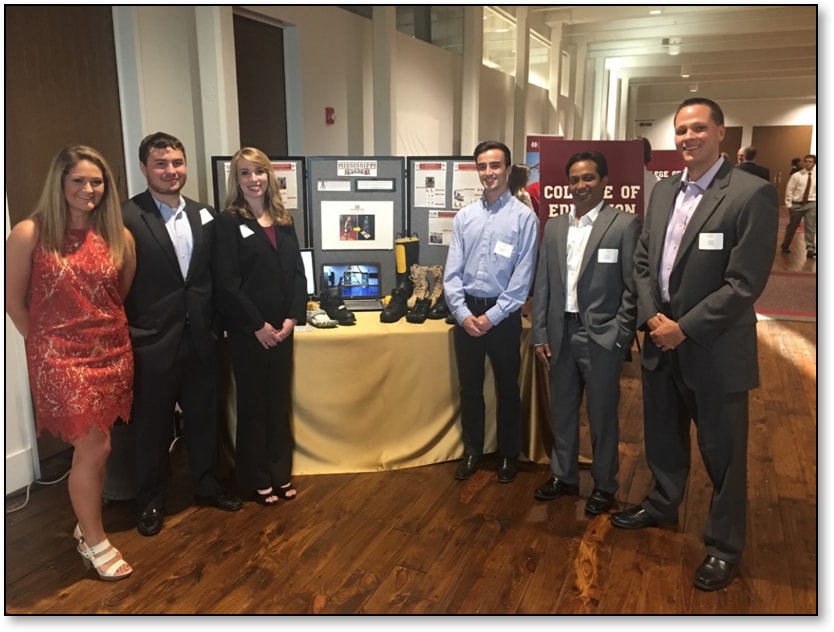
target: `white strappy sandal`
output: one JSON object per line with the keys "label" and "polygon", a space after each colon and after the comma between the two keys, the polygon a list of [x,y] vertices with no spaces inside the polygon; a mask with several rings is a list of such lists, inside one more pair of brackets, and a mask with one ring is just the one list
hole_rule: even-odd
{"label": "white strappy sandal", "polygon": [[[85,541],[79,524],[77,524],[72,535],[78,540],[77,550],[82,557],[86,569],[95,568],[101,580],[110,581],[116,581],[129,577],[133,570],[127,562],[121,557],[121,553],[106,539],[91,548]],[[105,570],[101,569],[109,563],[111,564]],[[121,572],[126,568],[126,572]]]}

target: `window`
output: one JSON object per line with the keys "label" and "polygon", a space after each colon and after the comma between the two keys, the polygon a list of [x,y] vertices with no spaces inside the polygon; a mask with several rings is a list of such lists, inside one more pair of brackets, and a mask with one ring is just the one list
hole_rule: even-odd
{"label": "window", "polygon": [[[501,71],[515,77],[517,51],[516,44],[517,23],[514,17],[497,8],[484,7],[483,56],[483,64]],[[528,83],[547,89],[550,87],[550,45],[545,38],[533,31],[528,32],[529,46]]]}

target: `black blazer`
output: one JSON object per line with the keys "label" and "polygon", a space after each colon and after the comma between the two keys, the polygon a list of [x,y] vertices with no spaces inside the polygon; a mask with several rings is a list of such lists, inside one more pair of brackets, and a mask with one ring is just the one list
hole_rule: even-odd
{"label": "black blazer", "polygon": [[743,162],[735,166],[738,168],[760,177],[770,182],[770,173],[768,168],[759,165],[753,162]]}
{"label": "black blazer", "polygon": [[134,352],[145,360],[159,363],[161,370],[168,367],[177,350],[187,325],[198,353],[204,361],[213,362],[216,352],[214,342],[218,339],[219,323],[214,313],[211,262],[214,238],[214,226],[216,214],[213,208],[185,198],[185,210],[193,234],[193,250],[186,278],[183,279],[174,248],[160,212],[150,192],[146,190],[122,204],[123,220],[135,239],[137,264],[135,277],[129,293],[124,302]]}
{"label": "black blazer", "polygon": [[305,324],[307,299],[305,271],[294,226],[275,226],[277,248],[274,248],[263,228],[253,219],[247,219],[229,210],[218,214],[216,230],[217,246],[213,262],[218,306],[224,328],[230,332],[253,333],[268,323],[279,330],[285,318],[295,318],[298,324]]}

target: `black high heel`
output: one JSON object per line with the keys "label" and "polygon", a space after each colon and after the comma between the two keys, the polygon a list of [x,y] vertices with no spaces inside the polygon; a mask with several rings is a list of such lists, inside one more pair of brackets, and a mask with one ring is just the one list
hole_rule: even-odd
{"label": "black high heel", "polygon": [[293,486],[291,482],[290,482],[285,485],[273,490],[273,494],[284,500],[294,500],[297,495],[297,490]]}
{"label": "black high heel", "polygon": [[[280,495],[275,492],[271,486],[266,491],[256,490],[248,495],[248,499],[258,503],[258,504],[271,507],[277,505]],[[269,500],[270,498],[274,498],[274,500]]]}

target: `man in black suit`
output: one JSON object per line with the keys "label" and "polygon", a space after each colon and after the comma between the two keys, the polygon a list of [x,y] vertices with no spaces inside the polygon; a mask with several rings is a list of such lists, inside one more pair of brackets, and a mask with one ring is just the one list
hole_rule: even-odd
{"label": "man in black suit", "polygon": [[162,527],[165,500],[170,488],[171,471],[168,452],[174,434],[173,421],[176,404],[182,409],[185,421],[184,437],[197,503],[235,512],[242,506],[240,498],[224,494],[217,477],[217,352],[218,330],[212,302],[211,259],[215,210],[180,195],[187,176],[185,149],[178,139],[161,131],[144,138],[139,147],[140,168],[147,180],[148,189],[124,203],[122,209],[125,226],[132,232],[136,245],[137,266],[134,281],[125,303],[135,360],[134,399],[131,418],[136,431],[136,485],[139,510],[138,531],[145,536],[155,535]]}
{"label": "man in black suit", "polygon": [[652,196],[636,251],[634,272],[637,291],[637,328],[645,332],[641,355],[646,459],[655,480],[643,503],[611,516],[613,526],[634,529],[675,523],[686,488],[690,465],[690,420],[696,423],[698,447],[713,488],[703,537],[707,555],[694,575],[694,587],[710,592],[728,586],[735,577],[745,544],[747,501],[747,453],[749,390],[759,386],[755,302],[765,287],[772,267],[778,231],[779,211],[775,187],[731,165],[719,155],[719,144],[725,134],[723,111],[713,100],[694,97],[680,104],[674,119],[676,146],[687,166],[683,173],[659,181]]}
{"label": "man in black suit", "polygon": [[754,162],[758,150],[752,146],[740,148],[739,155],[743,156],[743,160],[736,167],[770,182],[770,176],[769,169],[759,165]]}

